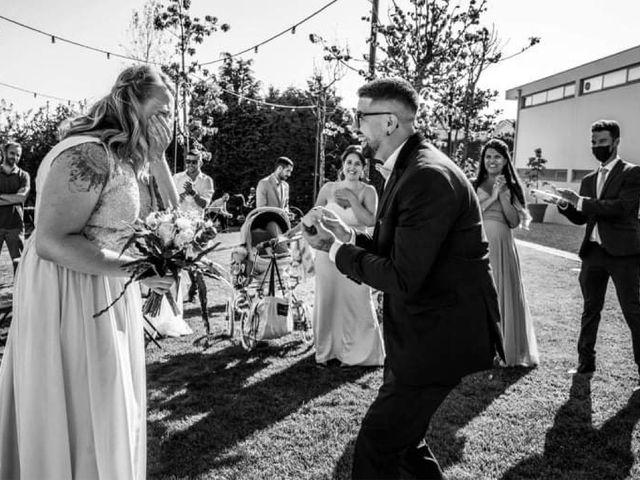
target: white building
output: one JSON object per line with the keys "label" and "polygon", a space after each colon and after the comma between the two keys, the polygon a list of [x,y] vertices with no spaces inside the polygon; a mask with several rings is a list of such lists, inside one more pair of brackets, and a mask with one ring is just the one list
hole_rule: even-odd
{"label": "white building", "polygon": [[[612,119],[618,121],[621,127],[620,156],[630,162],[640,164],[640,45],[609,56],[506,91],[506,99],[518,101],[514,157],[515,167],[524,175],[529,157],[534,156],[534,148],[541,148],[543,157],[547,159],[545,179],[555,184],[576,189],[584,175],[596,168],[598,163],[592,155],[590,142],[591,136],[590,127],[593,122],[600,119]],[[557,213],[556,208],[548,208],[544,221],[566,222],[565,218]]]}

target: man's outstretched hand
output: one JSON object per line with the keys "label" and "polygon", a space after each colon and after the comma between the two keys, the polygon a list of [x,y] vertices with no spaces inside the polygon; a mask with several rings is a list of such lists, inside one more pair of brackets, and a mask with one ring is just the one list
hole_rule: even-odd
{"label": "man's outstretched hand", "polygon": [[322,207],[315,207],[302,218],[303,228],[303,235],[312,247],[319,250],[328,252],[336,238],[343,242],[348,242],[351,238],[351,230],[334,212]]}

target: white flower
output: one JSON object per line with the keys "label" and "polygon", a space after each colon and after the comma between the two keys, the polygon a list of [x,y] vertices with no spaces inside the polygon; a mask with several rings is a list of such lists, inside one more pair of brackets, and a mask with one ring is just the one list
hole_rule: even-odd
{"label": "white flower", "polygon": [[157,229],[157,233],[164,245],[169,245],[173,239],[174,234],[175,230],[173,223],[169,222],[161,222]]}
{"label": "white flower", "polygon": [[180,217],[176,219],[175,225],[180,231],[189,229],[193,229],[193,225],[191,221],[187,218],[183,217]]}
{"label": "white flower", "polygon": [[152,212],[147,216],[145,220],[145,224],[149,229],[154,230],[159,226],[158,216],[156,212]]}
{"label": "white flower", "polygon": [[187,228],[178,232],[175,237],[174,243],[177,248],[183,248],[185,244],[187,244],[193,241],[195,235],[195,231],[191,228]]}

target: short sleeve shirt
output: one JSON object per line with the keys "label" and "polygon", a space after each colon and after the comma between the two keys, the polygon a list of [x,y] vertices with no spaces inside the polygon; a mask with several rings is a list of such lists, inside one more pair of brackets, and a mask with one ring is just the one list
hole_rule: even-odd
{"label": "short sleeve shirt", "polygon": [[[16,194],[21,190],[30,186],[30,178],[28,173],[16,166],[11,173],[7,174],[4,169],[0,167],[0,194]],[[24,224],[23,220],[24,214],[23,205],[21,204],[5,205],[0,206],[0,229],[24,229]]]}

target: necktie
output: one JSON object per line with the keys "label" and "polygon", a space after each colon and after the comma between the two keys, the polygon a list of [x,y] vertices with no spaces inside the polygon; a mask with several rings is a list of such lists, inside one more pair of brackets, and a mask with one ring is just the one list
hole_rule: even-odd
{"label": "necktie", "polygon": [[606,179],[608,171],[608,169],[606,168],[600,167],[599,169],[598,180],[596,190],[596,198],[600,198]]}

